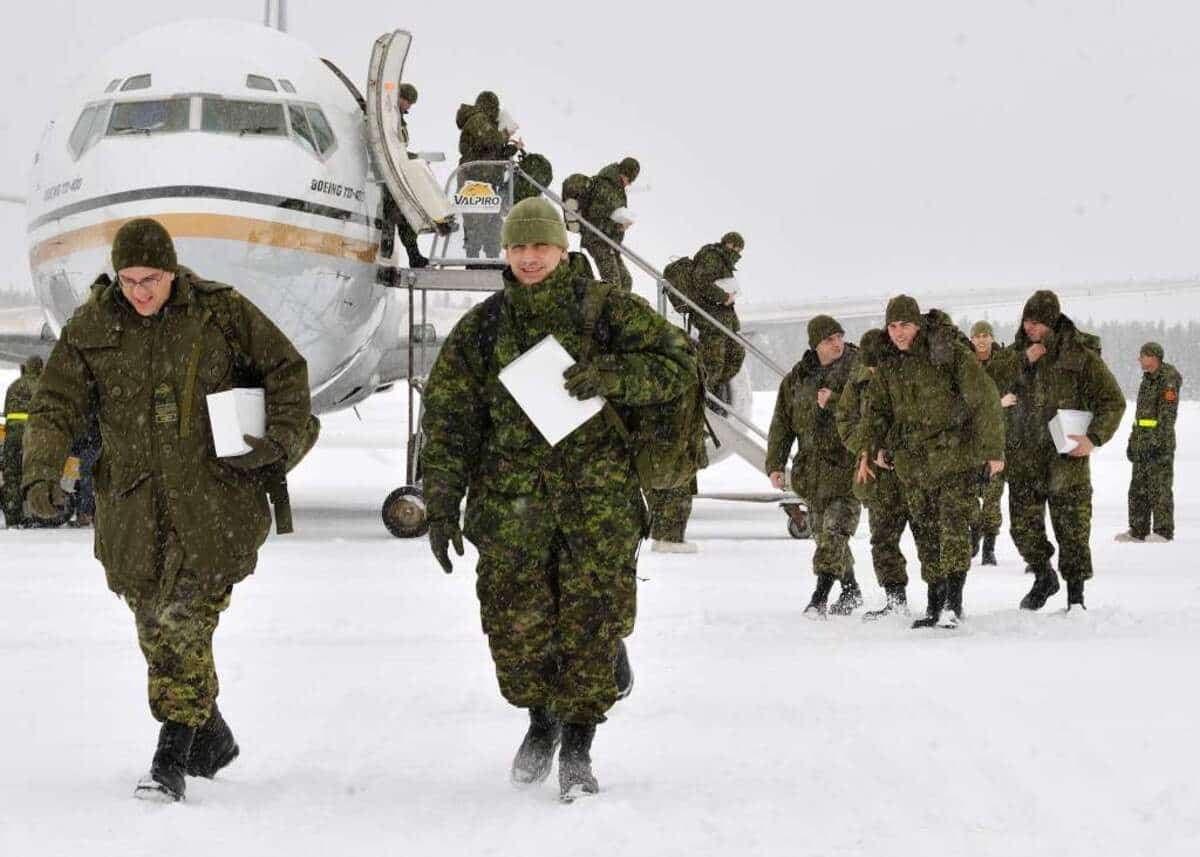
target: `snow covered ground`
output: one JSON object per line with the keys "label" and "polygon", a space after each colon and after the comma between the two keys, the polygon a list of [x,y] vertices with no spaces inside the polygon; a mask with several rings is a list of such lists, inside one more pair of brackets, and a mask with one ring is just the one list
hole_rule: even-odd
{"label": "snow covered ground", "polygon": [[[477,613],[471,548],[450,577],[439,572],[424,541],[393,540],[379,522],[380,502],[403,478],[404,398],[398,391],[326,419],[322,442],[293,478],[297,534],[268,541],[256,574],[239,587],[216,635],[222,708],[240,740],[243,756],[215,781],[191,780],[186,804],[162,807],[132,800],[132,786],[148,765],[157,732],[144,701],[144,669],[127,608],[107,591],[86,531],[5,531],[0,579],[0,855],[280,854],[993,855],[1193,855],[1200,852],[1200,698],[1195,664],[1200,645],[1200,584],[1195,561],[1200,494],[1199,406],[1185,405],[1177,477],[1178,537],[1169,545],[1115,545],[1111,536],[1123,528],[1127,475],[1122,436],[1097,456],[1094,546],[1097,572],[1086,615],[1064,616],[1061,592],[1040,615],[1023,614],[1015,606],[1030,583],[1006,535],[999,542],[1000,567],[972,570],[965,597],[970,620],[956,632],[914,632],[901,622],[866,625],[856,617],[813,622],[799,616],[812,589],[811,544],[787,537],[782,513],[770,506],[698,502],[689,535],[702,546],[698,557],[643,555],[638,628],[630,643],[637,686],[599,731],[593,753],[602,796],[565,808],[550,783],[523,793],[507,784],[508,765],[526,721],[498,695]],[[734,461],[706,472],[703,487],[763,490],[766,481]],[[877,602],[864,520],[853,546],[869,603]],[[923,603],[923,588],[914,582],[909,597]]]}

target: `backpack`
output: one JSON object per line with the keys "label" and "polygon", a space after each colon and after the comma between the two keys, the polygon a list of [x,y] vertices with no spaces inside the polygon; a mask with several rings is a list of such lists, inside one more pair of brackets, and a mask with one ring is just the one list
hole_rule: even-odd
{"label": "backpack", "polygon": [[[691,257],[684,256],[670,262],[663,270],[663,278],[678,291],[691,298],[693,285],[692,276],[694,262]],[[674,291],[664,290],[672,307],[681,315],[689,315],[692,311],[692,307],[681,299]]]}
{"label": "backpack", "polygon": [[572,232],[579,233],[580,229],[578,219],[587,211],[592,182],[590,177],[581,173],[576,173],[567,176],[563,181],[561,188],[561,198],[563,202],[565,220],[567,229]]}
{"label": "backpack", "polygon": [[[712,434],[715,443],[719,445],[705,417],[705,388],[698,359],[696,373],[692,387],[674,400],[649,405],[617,407],[606,403],[602,412],[606,422],[622,439],[630,451],[643,492],[690,486],[698,471],[708,465],[705,437]],[[572,285],[580,308],[583,337],[583,351],[578,362],[586,364],[598,353],[603,353],[609,347],[609,334],[600,320],[612,286],[604,283],[593,283],[583,278],[575,278]],[[504,294],[497,291],[482,303],[483,319],[479,339],[480,352],[489,364],[493,356]],[[694,345],[688,341],[689,354],[697,358]]]}

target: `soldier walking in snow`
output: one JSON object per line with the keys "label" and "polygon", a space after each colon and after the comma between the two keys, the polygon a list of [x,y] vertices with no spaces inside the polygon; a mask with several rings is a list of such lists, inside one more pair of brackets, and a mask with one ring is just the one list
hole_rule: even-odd
{"label": "soldier walking in snow", "polygon": [[1126,542],[1140,541],[1155,542],[1172,541],[1174,532],[1173,471],[1175,447],[1175,428],[1182,377],[1173,365],[1164,362],[1163,346],[1155,342],[1148,342],[1140,348],[1139,361],[1144,372],[1138,395],[1134,424],[1128,441],[1127,456],[1133,465],[1128,495],[1128,512],[1129,530],[1117,536],[1117,541]]}
{"label": "soldier walking in snow", "polygon": [[[993,328],[988,322],[980,320],[972,326],[970,337],[977,359],[996,387],[1006,414],[1015,403],[1015,397],[1009,390],[1019,372],[1019,360],[1014,352],[995,343]],[[982,537],[982,565],[996,565],[995,543],[1002,525],[1001,503],[1005,486],[1004,473],[998,473],[983,484],[978,517],[972,527],[973,545]]]}

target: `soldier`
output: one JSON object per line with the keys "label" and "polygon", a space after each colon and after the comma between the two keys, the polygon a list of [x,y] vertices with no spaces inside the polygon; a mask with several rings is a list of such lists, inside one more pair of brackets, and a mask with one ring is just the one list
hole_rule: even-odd
{"label": "soldier", "polygon": [[693,506],[693,498],[697,490],[694,480],[692,485],[673,489],[653,489],[645,493],[651,516],[651,552],[693,554],[698,552],[698,547],[694,542],[690,542],[685,539],[687,525]]}
{"label": "soldier", "polygon": [[[527,174],[530,178],[543,188],[550,186],[553,180],[553,169],[549,160],[543,155],[535,153],[529,153],[520,155],[518,164],[523,173]],[[541,192],[536,186],[519,174],[514,181],[513,196],[514,204],[528,198],[540,196]]]}
{"label": "soldier", "polygon": [[[510,136],[499,127],[500,109],[498,95],[489,91],[479,92],[474,105],[461,104],[456,115],[456,124],[460,131],[459,147],[460,165],[478,161],[508,161],[523,147],[521,143],[510,140]],[[463,226],[466,258],[475,258],[482,253],[485,258],[495,259],[500,257],[500,218],[495,215],[463,214]],[[473,167],[459,172],[458,183],[460,189],[467,181],[482,181],[492,186],[496,193],[503,195],[507,169],[501,165]]]}
{"label": "soldier", "polygon": [[[875,479],[853,485],[854,496],[867,507],[874,570],[878,582],[884,590],[886,601],[881,609],[864,612],[863,621],[872,621],[896,613],[908,615],[906,589],[908,581],[906,559],[900,548],[900,541],[906,526],[910,524],[907,505],[901,485],[893,469],[879,468]],[[870,410],[867,388],[876,371],[887,341],[886,334],[880,329],[867,330],[860,341],[858,366],[843,391],[837,407],[837,428],[839,437],[856,462],[864,454],[869,454],[869,434]]]}
{"label": "soldier", "polygon": [[[111,257],[116,283],[103,274],[64,329],[49,358],[30,412],[23,483],[29,514],[45,520],[60,515],[66,500],[58,480],[71,443],[88,429],[91,395],[98,411],[103,451],[96,473],[95,550],[111,587],[133,611],[139,644],[147,662],[149,702],[153,717],[162,723],[150,773],[137,784],[136,797],[179,801],[185,794],[184,774],[210,777],[239,754],[239,748],[216,705],[218,679],[213,662],[212,637],[235,583],[252,573],[271,518],[264,485],[282,481],[284,461],[296,461],[315,439],[316,422],[311,416],[306,363],[283,334],[256,307],[230,287],[203,279],[179,263],[167,229],[153,219],[134,219],[121,226],[112,242]],[[216,459],[205,395],[236,386],[261,386],[265,391],[266,437],[244,439],[252,450],[237,457]],[[275,508],[280,531],[286,531],[286,508],[280,500]]]}
{"label": "soldier", "polygon": [[[417,233],[402,214],[389,193],[384,193],[385,218],[385,222],[394,225],[405,248],[410,268],[425,268],[428,264],[428,260],[420,251],[417,241]],[[401,84],[398,89],[398,104],[400,116],[399,134],[407,150],[409,139],[406,117],[418,99],[418,92],[415,86],[407,82]],[[384,255],[390,256],[392,243],[391,234],[386,234],[384,244],[387,249]],[[410,152],[409,158],[416,157]],[[386,230],[390,232],[390,225]]]}
{"label": "soldier", "polygon": [[43,358],[35,355],[28,358],[21,367],[20,376],[9,385],[5,395],[6,430],[3,447],[4,463],[4,474],[3,505],[6,527],[14,528],[26,525],[21,488],[22,478],[22,456],[25,427],[29,410],[43,370]]}
{"label": "soldier", "polygon": [[[1059,569],[1068,586],[1068,612],[1074,605],[1084,609],[1084,584],[1093,574],[1089,542],[1092,507],[1089,455],[1112,437],[1125,410],[1125,400],[1119,385],[1100,356],[1098,339],[1082,332],[1061,311],[1058,297],[1050,290],[1039,290],[1030,297],[1023,310],[1021,327],[1012,347],[1020,359],[1021,372],[1015,383],[1016,404],[1012,408],[1007,435],[1010,531],[1019,553],[1037,577],[1020,605],[1022,609],[1039,610],[1060,587],[1051,559],[1055,549],[1045,535],[1045,512],[1047,505],[1060,550]],[[1093,417],[1085,435],[1072,435],[1077,444],[1067,455],[1059,454],[1047,426],[1060,408],[1090,411]]]}
{"label": "soldier", "polygon": [[855,578],[853,559],[848,543],[858,524],[862,508],[851,487],[855,460],[837,435],[836,416],[838,400],[858,363],[858,348],[845,344],[843,327],[829,315],[817,315],[807,325],[809,349],[780,384],[769,434],[766,467],[772,486],[781,491],[785,486],[785,467],[792,444],[799,443],[792,465],[792,489],[809,504],[809,517],[816,547],[813,557],[813,571],[817,578],[816,588],[803,614],[811,618],[824,617],[834,579],[842,581],[839,600],[828,610],[836,615],[847,615],[864,602]]}
{"label": "soldier", "polygon": [[1115,538],[1121,542],[1169,542],[1174,536],[1173,469],[1175,446],[1175,428],[1182,377],[1173,365],[1164,362],[1163,346],[1155,342],[1147,342],[1140,350],[1139,361],[1144,373],[1139,390],[1134,423],[1127,446],[1127,456],[1133,465],[1128,497],[1128,513],[1129,529]]}
{"label": "soldier", "polygon": [[[740,326],[735,306],[737,294],[724,288],[719,281],[732,279],[746,243],[739,233],[731,231],[725,234],[719,243],[706,245],[695,255],[692,271],[692,292],[689,296],[706,312],[731,331],[739,332]],[[728,402],[731,398],[729,384],[739,371],[745,358],[744,347],[701,317],[695,316],[693,321],[698,330],[700,358],[705,371],[706,385],[711,393]]]}
{"label": "soldier", "polygon": [[[626,188],[636,180],[640,172],[640,163],[632,157],[627,157],[618,163],[609,164],[591,179],[584,206],[581,212],[582,218],[612,241],[621,244],[632,221],[627,206]],[[581,230],[581,245],[594,259],[601,279],[628,291],[632,290],[632,277],[619,253],[585,227]]]}
{"label": "soldier", "polygon": [[[1016,400],[1010,389],[1020,371],[1018,356],[1012,350],[996,345],[992,326],[986,321],[981,320],[972,325],[970,337],[976,357],[996,387],[1007,416]],[[982,564],[996,566],[995,543],[1002,524],[1001,502],[1005,484],[1004,474],[1000,473],[989,479],[983,486],[979,515],[973,527],[973,544],[982,535]]]}
{"label": "soldier", "polygon": [[[922,316],[916,299],[903,294],[890,300],[885,313],[890,343],[867,389],[871,412],[869,451],[875,450],[874,464],[881,469],[895,468],[906,498],[928,596],[926,616],[913,623],[913,628],[955,627],[963,616],[963,590],[971,559],[970,526],[977,499],[976,487],[984,461],[991,477],[1004,470],[1004,441],[1001,408],[995,388],[967,347],[960,342],[961,334],[945,314],[935,309]],[[860,484],[874,478],[867,454],[861,454],[856,479]]]}
{"label": "soldier", "polygon": [[[567,232],[557,210],[541,197],[517,203],[505,220],[502,237],[508,263],[504,291],[466,313],[446,339],[426,385],[422,465],[431,547],[442,568],[450,574],[449,544],[461,555],[463,534],[479,549],[477,593],[501,692],[512,705],[529,710],[530,726],[512,764],[511,780],[519,785],[541,782],[548,776],[560,739],[559,786],[564,801],[599,790],[589,760],[595,729],[619,695],[614,667],[620,639],[632,630],[636,585],[636,550],[647,523],[638,477],[624,442],[601,413],[551,448],[498,379],[499,371],[548,334],[578,359],[585,348],[581,306],[602,297],[605,303],[595,332],[605,331],[600,356],[565,371],[566,389],[578,399],[599,395],[618,406],[667,402],[686,393],[698,373],[685,334],[657,315],[640,297],[575,276],[567,260]],[[467,497],[464,525],[460,531],[460,502]]]}

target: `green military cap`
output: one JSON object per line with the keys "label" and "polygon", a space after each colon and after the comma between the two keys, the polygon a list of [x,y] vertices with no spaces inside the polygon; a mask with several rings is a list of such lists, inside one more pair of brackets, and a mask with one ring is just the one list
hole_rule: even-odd
{"label": "green military cap", "polygon": [[888,301],[885,317],[885,324],[891,324],[895,322],[908,322],[921,326],[922,320],[919,305],[915,298],[901,294]]}
{"label": "green military cap", "polygon": [[412,104],[416,103],[418,99],[418,92],[415,86],[408,82],[400,84],[398,92],[398,97]]}
{"label": "green military cap", "polygon": [[1140,350],[1140,354],[1144,356],[1152,356],[1163,361],[1165,353],[1162,345],[1156,342],[1151,341],[1144,343]]}
{"label": "green military cap", "polygon": [[723,236],[720,243],[723,245],[732,245],[740,251],[745,249],[745,242],[741,234],[735,231],[730,231]]}
{"label": "green military cap", "polygon": [[640,173],[640,164],[634,157],[626,157],[618,164],[618,173],[626,177],[631,184],[635,181]]}
{"label": "green military cap", "polygon": [[147,218],[139,218],[128,221],[120,227],[114,238],[111,250],[111,259],[114,271],[118,272],[130,267],[146,267],[175,272],[178,266],[176,254],[172,239],[166,229],[158,221]]}
{"label": "green military cap", "polygon": [[837,333],[845,334],[842,327],[832,316],[821,314],[810,320],[807,326],[808,339],[810,348],[814,348],[825,338]]}
{"label": "green military cap", "polygon": [[878,366],[883,354],[884,349],[888,340],[885,332],[877,327],[864,332],[859,344],[861,357],[865,365],[869,367]]}
{"label": "green military cap", "polygon": [[533,197],[522,201],[513,206],[503,223],[501,237],[502,247],[507,248],[514,245],[537,244],[557,245],[565,250],[569,247],[566,228],[557,210],[550,202],[540,197]]}
{"label": "green military cap", "polygon": [[971,338],[984,334],[994,337],[994,332],[990,323],[981,319],[972,326],[970,333]]}
{"label": "green military cap", "polygon": [[1061,316],[1060,302],[1056,294],[1049,290],[1038,290],[1029,298],[1024,307],[1021,320],[1032,320],[1053,328]]}

